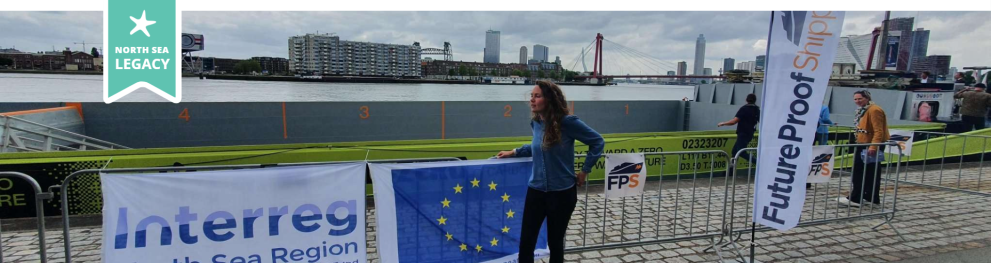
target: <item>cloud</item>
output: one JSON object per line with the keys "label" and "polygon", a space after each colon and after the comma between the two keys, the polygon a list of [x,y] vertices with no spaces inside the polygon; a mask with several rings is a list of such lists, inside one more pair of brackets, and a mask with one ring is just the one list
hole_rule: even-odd
{"label": "cloud", "polygon": [[[705,65],[717,72],[724,58],[734,58],[739,62],[753,60],[764,52],[769,14],[765,12],[444,12],[437,11],[408,12],[183,12],[183,32],[205,34],[207,49],[196,55],[235,58],[262,56],[288,57],[287,41],[289,37],[309,33],[336,33],[341,39],[402,44],[420,43],[424,47],[442,47],[445,41],[452,43],[456,60],[481,61],[485,40],[485,30],[501,30],[501,62],[518,62],[520,46],[526,46],[531,57],[534,43],[549,46],[551,60],[559,55],[566,68],[581,70],[581,48],[588,47],[600,32],[608,40],[604,46],[606,71],[624,70],[628,72],[673,70],[678,61],[687,61],[691,70],[696,40],[699,34],[704,34],[707,41]],[[19,50],[32,51],[82,47],[72,42],[99,42],[102,38],[102,12],[0,12],[0,28],[4,28],[4,38],[0,39],[0,47],[17,46]],[[953,55],[951,65],[958,67],[979,65],[991,60],[991,52],[978,52],[988,48],[987,39],[991,39],[991,20],[985,19],[987,12],[892,12],[892,17],[917,17],[916,26],[932,30],[928,54]],[[843,35],[867,34],[882,22],[884,12],[846,12]],[[590,52],[585,58],[586,68],[591,68],[593,57]]]}

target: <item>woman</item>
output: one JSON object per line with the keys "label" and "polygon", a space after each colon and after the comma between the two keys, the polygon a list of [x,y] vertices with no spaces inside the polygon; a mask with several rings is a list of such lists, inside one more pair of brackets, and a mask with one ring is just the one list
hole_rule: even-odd
{"label": "woman", "polygon": [[[838,203],[854,207],[860,207],[863,202],[880,203],[880,177],[877,173],[880,163],[865,163],[862,152],[866,152],[866,156],[873,159],[878,157],[879,153],[883,155],[884,145],[873,145],[871,146],[857,146],[854,151],[854,169],[851,179],[853,185],[849,197],[841,197],[837,198]],[[870,93],[865,90],[854,92],[854,102],[859,107],[855,115],[856,144],[875,144],[887,142],[890,138],[887,125],[885,112],[877,105],[872,102]]]}
{"label": "woman", "polygon": [[[757,99],[755,94],[748,94],[746,98],[746,104],[739,109],[734,118],[728,121],[717,124],[717,127],[728,126],[739,124],[736,131],[737,139],[732,150],[731,155],[735,155],[742,149],[746,148],[753,138],[757,124],[759,120],[760,112],[759,107],[755,105]],[[754,161],[747,152],[742,152],[739,156],[746,160],[753,162]]]}
{"label": "woman", "polygon": [[[550,262],[564,262],[565,232],[577,202],[577,186],[583,185],[586,177],[602,154],[605,143],[601,135],[589,127],[575,116],[569,114],[564,94],[557,85],[546,81],[538,81],[531,94],[530,105],[532,113],[531,125],[533,134],[532,143],[510,151],[503,151],[498,154],[498,158],[517,157],[533,157],[533,167],[526,198],[521,231],[518,262],[533,262],[536,243],[542,223],[547,218],[548,245],[550,252]],[[575,139],[589,146],[588,153],[581,171],[574,173],[574,147]]]}

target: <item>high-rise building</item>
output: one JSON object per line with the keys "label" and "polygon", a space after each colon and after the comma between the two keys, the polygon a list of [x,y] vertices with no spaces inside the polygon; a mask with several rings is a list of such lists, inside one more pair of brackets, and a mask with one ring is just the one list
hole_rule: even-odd
{"label": "high-rise building", "polygon": [[712,76],[712,69],[710,68],[704,68],[703,70],[703,74],[701,75],[706,76]]}
{"label": "high-rise building", "polygon": [[693,75],[699,75],[703,73],[704,68],[705,48],[706,42],[703,34],[700,34],[696,42],[695,54],[693,68]]}
{"label": "high-rise building", "polygon": [[735,63],[735,59],[731,58],[725,58],[724,60],[722,73],[724,74],[730,71],[734,70]]}
{"label": "high-rise building", "polygon": [[683,61],[677,63],[677,75],[682,76],[688,75],[687,74],[687,62]]}
{"label": "high-rise building", "polygon": [[955,67],[950,67],[949,70],[948,74],[946,75],[946,79],[952,80],[954,75],[958,72],[958,69]]}
{"label": "high-rise building", "polygon": [[561,64],[561,61],[559,56],[555,56],[555,62],[553,63],[560,64]]}
{"label": "high-rise building", "polygon": [[490,29],[486,31],[486,45],[485,43],[483,62],[486,63],[499,63],[500,59],[500,31],[495,31]]}
{"label": "high-rise building", "polygon": [[955,72],[951,73],[951,68],[949,67],[951,59],[951,56],[945,55],[932,55],[921,59],[917,59],[913,73],[920,74],[927,71],[931,73],[935,76],[942,76],[951,79]]}
{"label": "high-rise building", "polygon": [[766,55],[758,55],[756,58],[755,63],[754,70],[757,71],[763,72],[766,65]]}
{"label": "high-rise building", "polygon": [[520,51],[520,55],[519,64],[527,64],[528,56],[527,47],[525,46],[521,46]]}
{"label": "high-rise building", "polygon": [[889,20],[888,27],[888,31],[911,31],[914,27],[914,17],[904,17],[900,18],[893,18]]}
{"label": "high-rise building", "polygon": [[873,34],[865,34],[863,35],[854,35],[842,37],[838,40],[837,52],[833,63],[850,64],[855,64],[855,70],[860,71],[866,69],[869,64],[872,68],[877,66],[882,56],[878,55],[878,51],[880,48],[880,44],[875,45],[874,58],[874,62],[868,62],[871,54],[871,47],[875,38]]}
{"label": "high-rise building", "polygon": [[912,32],[912,44],[909,55],[911,62],[908,66],[908,71],[913,71],[913,69],[919,61],[924,59],[927,57],[927,53],[930,31],[922,28],[919,28]]}
{"label": "high-rise building", "polygon": [[549,62],[549,48],[543,45],[538,44],[533,46],[533,59],[538,61],[539,62]]}
{"label": "high-rise building", "polygon": [[421,76],[421,63],[420,58],[421,48],[417,42],[412,45],[404,45],[362,42],[342,40],[336,35],[328,34],[305,34],[307,35],[289,37],[288,41],[289,61],[289,70],[294,73],[308,75],[341,75],[364,76],[396,76],[417,77]]}

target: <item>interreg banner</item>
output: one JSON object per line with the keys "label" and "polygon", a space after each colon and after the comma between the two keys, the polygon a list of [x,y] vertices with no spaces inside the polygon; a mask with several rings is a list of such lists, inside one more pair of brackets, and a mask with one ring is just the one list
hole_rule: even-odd
{"label": "interreg banner", "polygon": [[812,155],[813,157],[807,179],[807,183],[828,183],[834,170],[835,162],[833,162],[834,156],[834,146],[829,146],[824,145],[820,146],[814,146]]}
{"label": "interreg banner", "polygon": [[830,11],[774,11],[772,15],[768,42],[762,105],[759,131],[757,177],[755,186],[754,213],[754,222],[783,231],[797,225],[804,205],[806,176],[813,157],[812,145],[821,106],[827,87],[844,17],[844,12]]}
{"label": "interreg banner", "polygon": [[104,196],[103,225],[103,262],[162,262],[185,263],[242,262],[262,263],[311,262],[366,262],[365,205],[365,162],[339,164],[222,171],[136,174],[102,174],[101,179]]}
{"label": "interreg banner", "polygon": [[[488,160],[401,164],[369,164],[374,187],[378,232],[378,249],[382,262],[517,262],[525,199],[533,164],[530,158],[513,158]],[[535,259],[548,256],[545,222],[538,239],[535,254]]]}
{"label": "interreg banner", "polygon": [[906,156],[911,156],[912,147],[912,143],[914,135],[914,131],[903,130],[899,130],[889,129],[890,141],[896,142],[899,148],[889,147],[885,148],[886,153],[895,155],[900,154]]}
{"label": "interreg banner", "polygon": [[125,0],[107,0],[107,10],[104,14],[104,77],[103,86],[105,103],[111,103],[141,88],[145,88],[174,103],[179,103],[181,99],[180,79],[181,52],[179,48],[179,23],[180,13],[176,11],[176,0],[137,1]]}
{"label": "interreg banner", "polygon": [[609,169],[606,175],[606,179],[605,198],[636,196],[642,195],[646,178],[646,169],[644,153],[633,153],[629,154],[605,154],[605,166]]}

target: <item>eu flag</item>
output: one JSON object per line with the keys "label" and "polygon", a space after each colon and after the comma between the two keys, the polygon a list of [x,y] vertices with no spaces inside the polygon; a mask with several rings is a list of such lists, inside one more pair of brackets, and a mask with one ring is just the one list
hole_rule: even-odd
{"label": "eu flag", "polygon": [[[378,223],[379,252],[383,262],[513,262],[517,256],[527,186],[533,163],[528,159],[469,161],[408,164],[370,164],[375,192],[375,202]],[[536,256],[547,255],[545,226],[538,241]]]}

